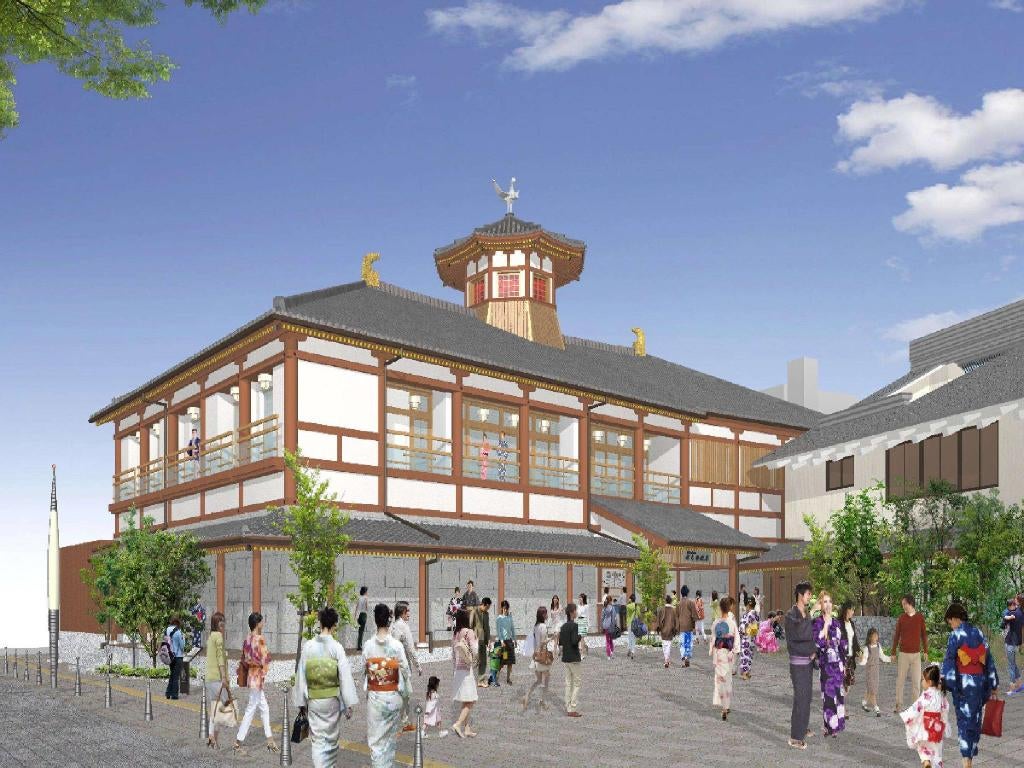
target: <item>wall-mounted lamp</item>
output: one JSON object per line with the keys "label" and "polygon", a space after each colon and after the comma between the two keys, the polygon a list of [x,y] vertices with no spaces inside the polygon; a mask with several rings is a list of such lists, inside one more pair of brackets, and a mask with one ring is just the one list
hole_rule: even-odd
{"label": "wall-mounted lamp", "polygon": [[273,376],[269,373],[262,373],[257,376],[258,385],[261,391],[266,392],[272,388],[273,382]]}
{"label": "wall-mounted lamp", "polygon": [[490,414],[490,410],[486,408],[479,408],[479,416],[481,421],[487,421]]}
{"label": "wall-mounted lamp", "polygon": [[420,410],[421,406],[423,402],[422,396],[418,394],[410,394],[409,399],[410,408],[413,410]]}
{"label": "wall-mounted lamp", "polygon": [[595,442],[603,442],[605,437],[605,432],[602,430],[595,430],[593,433],[593,437]]}
{"label": "wall-mounted lamp", "polygon": [[540,431],[543,433],[548,433],[550,430],[550,420],[546,419],[541,419],[539,423]]}
{"label": "wall-mounted lamp", "polygon": [[617,439],[620,447],[625,447],[628,441],[628,436],[624,434],[620,434]]}
{"label": "wall-mounted lamp", "polygon": [[240,389],[238,385],[232,385],[229,390],[230,395],[236,404],[238,403],[240,398]]}
{"label": "wall-mounted lamp", "polygon": [[643,441],[643,447],[645,452],[649,451],[651,443],[651,440],[645,438]]}
{"label": "wall-mounted lamp", "polygon": [[512,413],[507,416],[508,421],[508,425],[512,427],[517,427],[519,423],[519,415],[516,413]]}
{"label": "wall-mounted lamp", "polygon": [[189,419],[193,422],[199,422],[201,412],[199,407],[195,406],[187,408],[187,414]]}
{"label": "wall-mounted lamp", "polygon": [[155,422],[151,427],[152,434],[156,437],[159,437],[161,432],[161,426],[160,422]]}

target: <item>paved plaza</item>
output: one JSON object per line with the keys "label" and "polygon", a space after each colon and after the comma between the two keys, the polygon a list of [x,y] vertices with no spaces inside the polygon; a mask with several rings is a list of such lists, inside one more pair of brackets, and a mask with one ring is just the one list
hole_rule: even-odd
{"label": "paved plaza", "polygon": [[[505,766],[699,766],[710,768],[808,767],[821,765],[894,767],[918,765],[916,755],[905,746],[903,724],[889,711],[881,718],[866,715],[859,707],[863,682],[856,684],[850,702],[856,707],[844,733],[834,740],[817,735],[803,753],[787,747],[790,694],[785,653],[755,657],[754,678],[747,683],[736,678],[732,715],[726,724],[711,706],[711,665],[704,646],[696,646],[693,667],[663,669],[660,650],[643,648],[636,662],[619,655],[609,662],[595,649],[584,663],[580,719],[566,718],[560,706],[563,682],[561,664],[555,662],[546,710],[537,702],[524,714],[519,703],[532,674],[522,666],[513,676],[513,686],[480,691],[481,700],[474,712],[478,738],[461,740],[454,736],[425,741],[426,765],[436,768]],[[155,721],[144,722],[144,682],[115,680],[114,709],[104,710],[102,678],[85,677],[83,698],[73,696],[73,676],[62,669],[60,690],[55,694],[46,686],[36,687],[34,668],[31,682],[0,676],[0,728],[6,736],[0,743],[0,766],[59,766],[63,768],[114,768],[124,766],[278,765],[278,757],[265,751],[258,720],[249,735],[244,758],[236,757],[226,745],[216,752],[205,748],[199,738],[197,685],[192,696],[170,703],[163,698],[163,682],[153,682]],[[1008,700],[1003,739],[984,738],[977,766],[1015,766],[1024,747],[1024,700]],[[342,766],[368,767],[363,709],[343,729]],[[415,680],[417,695],[423,691],[427,674],[441,676],[446,722],[451,722],[450,663],[425,664],[424,677]],[[881,704],[891,710],[894,665],[883,665]],[[269,697],[276,736],[279,740],[283,693],[275,688]],[[413,737],[405,734],[399,745],[399,764],[412,765]],[[295,766],[310,766],[309,745],[292,745]],[[946,742],[947,766],[960,766],[954,739]]]}

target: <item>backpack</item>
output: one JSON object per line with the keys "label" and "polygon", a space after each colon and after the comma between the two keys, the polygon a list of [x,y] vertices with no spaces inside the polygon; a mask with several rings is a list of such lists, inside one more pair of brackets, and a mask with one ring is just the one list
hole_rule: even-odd
{"label": "backpack", "polygon": [[[171,633],[165,633],[158,650],[158,659],[161,663],[169,666],[174,658],[171,642]],[[177,627],[172,631],[180,631]]]}
{"label": "backpack", "polygon": [[704,602],[702,597],[698,597],[695,602],[696,612],[696,617],[698,621],[704,620],[705,616]]}
{"label": "backpack", "polygon": [[648,633],[648,628],[638,615],[631,623],[630,630],[634,636],[638,639],[645,637]]}

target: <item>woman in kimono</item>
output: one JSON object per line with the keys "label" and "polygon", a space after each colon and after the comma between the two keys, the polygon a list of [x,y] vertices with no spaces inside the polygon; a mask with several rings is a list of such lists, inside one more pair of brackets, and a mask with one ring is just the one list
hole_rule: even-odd
{"label": "woman in kimono", "polygon": [[756,600],[751,594],[746,601],[746,610],[739,625],[741,648],[740,655],[739,676],[745,680],[750,680],[754,640],[759,628],[760,618],[756,608]]}
{"label": "woman in kimono", "polygon": [[844,690],[845,668],[847,653],[845,634],[840,622],[833,617],[833,607],[831,595],[823,590],[819,595],[817,606],[821,613],[813,622],[814,637],[817,649],[817,658],[820,669],[820,678],[823,706],[824,736],[833,736],[845,729],[845,707]]}
{"label": "woman in kimono", "polygon": [[947,690],[951,693],[956,714],[960,750],[964,768],[972,768],[973,757],[977,755],[981,732],[983,709],[987,699],[996,697],[999,680],[992,656],[981,632],[969,622],[966,611],[960,603],[952,603],[945,613],[945,619],[951,630],[942,667],[942,678]]}
{"label": "woman in kimono", "polygon": [[358,698],[351,671],[344,649],[333,636],[338,620],[338,613],[333,607],[326,607],[319,612],[320,634],[304,644],[296,674],[293,695],[294,704],[307,712],[311,741],[311,755],[315,768],[334,768],[337,764],[341,716],[350,719]]}
{"label": "woman in kimono", "polygon": [[907,743],[909,747],[917,752],[923,768],[944,768],[942,756],[943,752],[943,740],[948,730],[948,703],[942,686],[939,667],[933,664],[926,667],[922,674],[922,693],[912,705],[901,713],[901,717],[905,724]]}
{"label": "woman in kimono", "polygon": [[391,608],[379,602],[373,611],[376,628],[376,634],[368,640],[363,647],[364,669],[364,679],[367,690],[367,720],[368,742],[373,768],[390,768],[394,765],[398,734],[402,727],[402,713],[405,701],[411,694],[410,667],[402,644],[391,636],[390,627],[392,616]]}
{"label": "woman in kimono", "polygon": [[504,483],[507,479],[507,475],[506,464],[510,455],[509,450],[509,442],[502,430],[499,435],[496,453],[498,460],[498,480]]}
{"label": "woman in kimono", "polygon": [[731,707],[732,683],[732,669],[735,659],[735,648],[738,631],[733,612],[735,601],[732,597],[724,596],[719,603],[721,617],[712,625],[712,640],[709,644],[709,655],[713,657],[714,671],[714,682],[713,705],[722,707],[721,717],[723,721],[727,719]]}

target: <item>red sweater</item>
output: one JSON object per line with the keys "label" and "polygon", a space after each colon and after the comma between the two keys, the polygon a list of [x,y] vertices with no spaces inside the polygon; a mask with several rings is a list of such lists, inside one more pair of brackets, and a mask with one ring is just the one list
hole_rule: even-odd
{"label": "red sweater", "polygon": [[922,613],[916,612],[912,617],[903,612],[898,618],[893,638],[894,655],[896,650],[905,653],[927,653],[927,637],[925,621]]}

